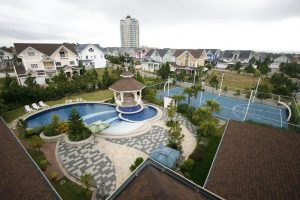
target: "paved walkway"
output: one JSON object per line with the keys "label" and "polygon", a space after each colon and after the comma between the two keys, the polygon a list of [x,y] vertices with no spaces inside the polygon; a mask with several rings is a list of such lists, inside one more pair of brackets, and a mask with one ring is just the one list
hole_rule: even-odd
{"label": "paved walkway", "polygon": [[95,181],[95,185],[97,186],[104,182],[106,188],[110,193],[115,190],[116,186],[116,182],[115,169],[111,161],[105,154],[101,152],[97,145],[91,143],[76,147],[69,145],[63,140],[58,142],[58,156],[64,167],[67,172],[74,177],[78,179],[83,175],[87,173],[92,174]]}
{"label": "paved walkway", "polygon": [[158,126],[152,126],[151,130],[146,133],[142,135],[128,138],[116,139],[105,139],[111,142],[132,147],[141,151],[147,154],[151,153],[160,144],[164,144],[164,146],[167,142],[168,136],[168,130]]}

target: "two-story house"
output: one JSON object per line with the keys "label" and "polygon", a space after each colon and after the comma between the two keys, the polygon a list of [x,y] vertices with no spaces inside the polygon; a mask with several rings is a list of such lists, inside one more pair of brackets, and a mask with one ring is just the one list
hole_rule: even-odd
{"label": "two-story house", "polygon": [[220,59],[224,62],[227,63],[234,63],[241,62],[243,64],[249,64],[250,60],[254,57],[254,52],[251,50],[225,50],[222,55]]}
{"label": "two-story house", "polygon": [[104,68],[106,65],[106,60],[104,56],[104,52],[105,50],[98,44],[76,44],[75,47],[78,54],[79,59],[87,69],[100,68]]}
{"label": "two-story house", "polygon": [[13,61],[12,63],[13,55],[13,50],[12,46],[11,48],[4,47],[0,47],[0,67],[1,69],[12,68],[13,66]]}
{"label": "two-story house", "polygon": [[36,78],[36,83],[41,85],[46,84],[46,79],[50,79],[60,71],[62,70],[66,75],[68,77],[72,77],[74,72],[80,73],[78,66],[78,55],[75,48],[73,44],[65,43],[61,44],[47,43],[16,43],[14,44],[17,56],[19,58],[22,60],[22,65],[16,66],[16,71],[18,78],[19,83],[23,84],[29,74]]}
{"label": "two-story house", "polygon": [[207,55],[206,60],[206,61],[211,63],[212,62],[216,62],[219,58],[221,54],[221,50],[219,49],[205,49],[206,55]]}
{"label": "two-story house", "polygon": [[146,71],[150,71],[152,72],[157,71],[160,67],[162,63],[170,62],[174,62],[173,53],[174,52],[173,50],[168,48],[163,48],[165,49],[152,49],[147,52],[144,59],[142,61],[142,69]]}

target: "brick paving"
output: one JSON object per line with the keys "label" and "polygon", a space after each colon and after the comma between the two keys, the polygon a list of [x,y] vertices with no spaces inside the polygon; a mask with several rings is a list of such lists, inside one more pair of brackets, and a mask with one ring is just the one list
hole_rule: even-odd
{"label": "brick paving", "polygon": [[91,173],[95,181],[93,185],[98,186],[103,182],[105,186],[109,193],[115,190],[116,186],[116,182],[115,169],[110,159],[103,153],[97,148],[97,142],[94,144],[89,143],[78,147],[69,145],[62,139],[58,144],[58,156],[64,167],[67,172],[74,177],[78,179],[83,175],[87,173]]}
{"label": "brick paving", "polygon": [[158,126],[152,126],[151,130],[146,133],[142,135],[128,138],[116,139],[112,139],[108,138],[105,140],[115,143],[132,147],[141,151],[147,154],[151,153],[159,144],[165,144],[167,143],[168,135],[168,130],[165,129]]}

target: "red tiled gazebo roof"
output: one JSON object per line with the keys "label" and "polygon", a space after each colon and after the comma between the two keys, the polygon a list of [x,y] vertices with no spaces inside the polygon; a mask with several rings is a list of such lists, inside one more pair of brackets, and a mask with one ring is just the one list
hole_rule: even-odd
{"label": "red tiled gazebo roof", "polygon": [[145,87],[142,83],[138,81],[133,78],[124,78],[122,79],[121,79],[109,87],[109,89],[114,90],[119,92],[130,91],[136,91],[141,90]]}

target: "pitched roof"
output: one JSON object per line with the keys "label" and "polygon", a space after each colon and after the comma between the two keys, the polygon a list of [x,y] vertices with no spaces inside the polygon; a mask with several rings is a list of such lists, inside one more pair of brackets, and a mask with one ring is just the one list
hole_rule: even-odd
{"label": "pitched roof", "polygon": [[188,51],[193,57],[197,59],[200,58],[200,57],[202,54],[204,50],[205,49],[178,49],[174,52],[173,56],[177,58],[178,57],[184,53],[186,51]]}
{"label": "pitched roof", "polygon": [[239,122],[231,120],[224,134],[209,175],[206,181],[205,188],[221,196],[226,199],[236,200],[241,199],[300,199],[300,192],[299,188],[300,184],[300,135],[295,133],[269,127]]}
{"label": "pitched roof", "polygon": [[216,52],[220,49],[205,49],[206,52],[210,51],[212,54],[216,54]]}
{"label": "pitched roof", "polygon": [[25,67],[22,65],[16,65],[15,67],[17,75],[24,75],[26,72]]}
{"label": "pitched roof", "polygon": [[120,199],[124,200],[139,199],[158,200],[162,199],[167,200],[216,200],[221,198],[207,191],[201,187],[193,183],[181,176],[177,174],[173,171],[165,167],[152,159],[148,158],[147,160],[143,162],[135,172],[107,199]]}
{"label": "pitched roof", "polygon": [[15,49],[16,49],[16,53],[19,54],[26,49],[26,48],[31,47],[49,56],[51,56],[59,47],[63,46],[65,47],[71,51],[75,54],[77,55],[77,52],[73,44],[67,43],[57,44],[59,43],[14,43]]}
{"label": "pitched roof", "polygon": [[165,54],[171,49],[167,48],[162,48],[164,49],[150,49],[145,56],[146,56],[150,57],[153,53],[155,50],[159,55],[161,57],[165,56]]}
{"label": "pitched roof", "polygon": [[[79,52],[83,50],[88,46],[91,44],[77,44],[75,47],[77,52],[78,51]],[[103,51],[104,53],[105,49],[103,48],[98,44],[92,44],[93,45],[101,51]]]}
{"label": "pitched roof", "polygon": [[225,50],[222,55],[223,58],[232,58],[232,57],[234,53],[234,52],[238,52],[239,54],[239,58],[246,59],[248,59],[252,53],[254,51],[250,50]]}
{"label": "pitched roof", "polygon": [[0,149],[0,169],[1,173],[0,188],[0,193],[1,199],[20,199],[24,200],[41,199],[48,200],[61,199],[59,195],[55,191],[51,185],[46,178],[38,168],[38,167],[29,156],[23,147],[15,136],[5,123],[1,117],[0,122],[0,128],[1,132],[0,137],[1,142]]}
{"label": "pitched roof", "polygon": [[135,91],[143,89],[146,86],[140,82],[133,78],[122,78],[108,88],[117,91]]}
{"label": "pitched roof", "polygon": [[2,47],[0,47],[0,49],[6,52],[13,54],[13,48],[12,47],[8,48],[4,46]]}

